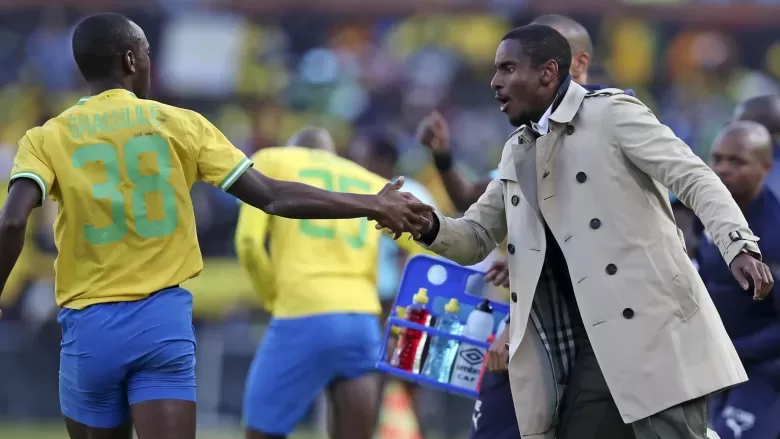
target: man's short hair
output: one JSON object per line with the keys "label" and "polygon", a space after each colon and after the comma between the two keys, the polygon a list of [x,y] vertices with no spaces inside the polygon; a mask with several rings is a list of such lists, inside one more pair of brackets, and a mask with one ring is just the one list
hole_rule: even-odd
{"label": "man's short hair", "polygon": [[139,36],[131,21],[125,16],[115,13],[102,13],[88,16],[78,24],[73,34],[72,47],[75,61],[84,78],[88,80],[105,78],[112,74],[115,58],[122,55],[125,51],[135,49],[139,41]]}
{"label": "man's short hair", "polygon": [[569,73],[572,57],[570,45],[566,39],[557,31],[550,26],[538,24],[532,24],[520,27],[511,30],[503,37],[502,41],[509,40],[514,40],[519,42],[524,55],[528,57],[533,67],[537,67],[551,60],[557,61],[559,72],[559,80],[563,81]]}

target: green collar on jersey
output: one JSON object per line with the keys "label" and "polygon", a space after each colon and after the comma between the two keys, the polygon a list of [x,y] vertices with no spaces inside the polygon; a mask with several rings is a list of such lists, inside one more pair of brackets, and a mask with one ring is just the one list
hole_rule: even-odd
{"label": "green collar on jersey", "polygon": [[[116,91],[122,91],[127,93],[133,97],[133,98],[137,98],[137,96],[131,91],[123,89],[111,89],[113,90],[108,90],[104,91],[101,95],[109,92]],[[84,96],[78,101],[76,105],[83,105],[93,96]]]}

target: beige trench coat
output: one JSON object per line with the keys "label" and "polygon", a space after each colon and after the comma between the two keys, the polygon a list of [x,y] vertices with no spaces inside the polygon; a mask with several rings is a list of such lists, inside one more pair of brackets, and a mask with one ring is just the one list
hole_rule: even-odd
{"label": "beige trench coat", "polygon": [[590,340],[610,390],[626,424],[684,402],[748,380],[746,374],[699,275],[685,253],[683,237],[674,221],[666,187],[670,189],[701,218],[728,263],[743,249],[759,252],[744,216],[717,175],[639,101],[613,88],[590,93],[573,82],[550,119],[550,133],[537,139],[525,126],[515,131],[505,145],[497,179],[490,184],[480,199],[459,220],[438,215],[441,230],[429,249],[466,266],[479,262],[506,238],[508,243],[511,291],[510,355],[509,374],[518,422],[523,437],[551,438],[563,388],[558,386],[546,350],[528,318],[546,250],[544,217],[567,259],[576,299]]}

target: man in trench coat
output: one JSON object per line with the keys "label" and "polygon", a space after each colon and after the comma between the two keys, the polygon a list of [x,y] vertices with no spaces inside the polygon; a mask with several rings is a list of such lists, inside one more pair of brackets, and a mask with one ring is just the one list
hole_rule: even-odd
{"label": "man in trench coat", "polygon": [[746,290],[751,284],[756,300],[764,297],[773,283],[769,269],[760,262],[760,251],[742,213],[716,175],[639,101],[614,88],[590,92],[567,78],[571,53],[565,38],[548,26],[530,25],[509,32],[496,53],[496,73],[491,84],[509,121],[518,128],[505,144],[497,179],[490,183],[482,197],[458,220],[436,213],[420,241],[427,249],[467,266],[482,260],[507,237],[510,273],[510,382],[522,437],[551,439],[706,438],[705,396],[748,379],[703,283],[686,254],[683,237],[675,224],[668,198],[668,187],[701,218],[735,276]]}

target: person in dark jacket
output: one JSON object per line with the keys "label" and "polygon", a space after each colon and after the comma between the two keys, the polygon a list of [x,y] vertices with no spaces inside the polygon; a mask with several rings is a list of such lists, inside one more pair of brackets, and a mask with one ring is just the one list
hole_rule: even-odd
{"label": "person in dark jacket", "polygon": [[[749,377],[749,381],[712,396],[709,409],[710,425],[724,439],[780,439],[780,293],[775,286],[765,301],[756,301],[740,287],[725,264],[716,246],[705,232],[701,238],[697,257],[701,275]],[[736,121],[725,127],[715,141],[712,151],[712,166],[744,213],[750,227],[761,239],[763,259],[776,276],[780,275],[780,203],[765,181],[773,165],[773,142],[769,131],[759,123],[751,121]]]}

